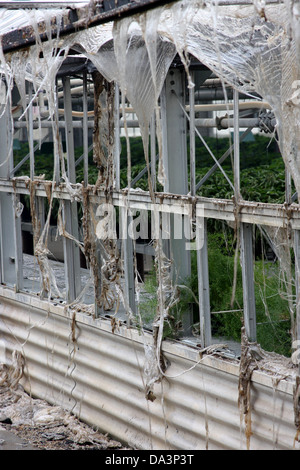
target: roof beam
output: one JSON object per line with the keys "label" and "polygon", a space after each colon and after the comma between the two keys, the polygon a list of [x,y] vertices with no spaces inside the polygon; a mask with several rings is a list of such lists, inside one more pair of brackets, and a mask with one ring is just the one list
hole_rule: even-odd
{"label": "roof beam", "polygon": [[[55,15],[52,19],[51,24],[51,35],[54,39],[58,34],[61,37],[84,29],[120,19],[126,16],[132,15],[157,7],[174,2],[174,0],[139,0],[138,2],[131,0],[101,0],[103,1],[93,2],[85,6],[78,8],[71,4],[72,8],[68,8],[63,16],[60,26],[57,23]],[[5,33],[2,38],[3,53],[12,52],[21,48],[25,48],[36,44],[36,37],[33,27],[28,25],[21,28]],[[49,39],[45,22],[40,22],[38,25],[40,40],[45,41]],[[24,2],[24,8],[27,8],[27,3]],[[52,7],[55,8],[55,3]]]}

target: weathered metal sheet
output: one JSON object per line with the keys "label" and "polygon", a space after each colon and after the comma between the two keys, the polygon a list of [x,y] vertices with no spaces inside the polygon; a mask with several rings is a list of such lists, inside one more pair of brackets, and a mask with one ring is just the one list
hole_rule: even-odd
{"label": "weathered metal sheet", "polygon": [[[181,343],[163,342],[164,353],[170,364],[163,382],[155,385],[154,392],[156,398],[153,402],[145,400],[144,373],[144,341],[151,344],[151,336],[118,324],[112,324],[109,319],[95,319],[81,312],[68,313],[62,305],[54,305],[29,295],[19,294],[1,287],[0,322],[0,362],[8,362],[14,349],[20,350],[26,359],[25,375],[22,382],[26,390],[35,396],[63,406],[80,416],[82,420],[139,449],[195,450],[200,449],[246,449],[246,438],[238,405],[238,381],[239,367],[237,362],[206,356],[201,361],[197,349]],[[250,449],[292,449],[296,432],[293,414],[293,382],[285,379],[273,384],[271,375],[254,372],[251,390],[251,411],[252,433],[250,440]]]}

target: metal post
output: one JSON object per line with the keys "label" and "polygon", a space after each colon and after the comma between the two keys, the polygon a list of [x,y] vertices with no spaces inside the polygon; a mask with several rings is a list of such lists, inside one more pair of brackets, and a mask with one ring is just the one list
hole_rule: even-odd
{"label": "metal post", "polygon": [[88,73],[84,72],[83,77],[83,149],[84,171],[84,186],[86,187],[88,184],[88,152],[89,154],[88,145],[88,114],[87,91],[87,74]]}
{"label": "metal post", "polygon": [[[195,171],[196,170],[195,163],[196,165],[195,158],[196,157],[195,150],[195,89],[193,86],[189,91],[190,119],[190,176],[190,192],[192,196],[195,196],[195,178],[196,180]],[[191,70],[191,79],[194,83],[194,74]]]}
{"label": "metal post", "polygon": [[291,204],[292,203],[291,184],[291,175],[288,169],[286,167],[285,172],[285,201],[287,204]]}
{"label": "metal post", "polygon": [[295,341],[298,342],[294,345],[295,349],[300,349],[300,234],[299,230],[294,230],[294,242],[295,264],[295,273],[296,295],[296,332],[295,330],[296,336]]}
{"label": "metal post", "polygon": [[[66,274],[67,297],[68,301],[74,301],[81,291],[80,266],[80,254],[78,246],[75,245],[74,241],[64,237],[64,258]],[[70,83],[69,77],[63,78],[64,95],[66,130],[67,156],[67,173],[70,183],[76,183],[74,146],[74,140],[72,122],[72,109]],[[77,202],[64,201],[63,210],[64,227],[66,231],[78,241],[79,238]]]}
{"label": "metal post", "polygon": [[[122,242],[123,253],[125,280],[125,297],[128,303],[128,305],[132,313],[135,314],[136,312],[135,289],[134,263],[133,242],[129,235],[128,231],[128,227],[131,221],[131,217],[128,213],[128,210],[125,206],[121,208],[121,224],[120,231]],[[130,323],[128,320],[128,324]]]}
{"label": "metal post", "polygon": [[[53,119],[51,119],[51,122],[46,121],[52,129],[53,134],[54,152],[54,174],[53,176],[56,184],[60,184],[60,148],[59,150],[60,142],[60,132],[59,134],[60,125],[58,109],[59,108],[55,107]],[[51,92],[53,92],[53,100],[55,97],[58,104],[58,95],[57,78],[56,76],[55,85],[55,89]],[[42,121],[38,124],[43,125],[43,121]]]}
{"label": "metal post", "polygon": [[33,85],[30,81],[28,84],[28,100],[30,104],[29,108],[28,109],[28,136],[30,155],[30,178],[33,182],[34,176],[34,153],[33,126],[33,115],[32,98],[33,92],[32,94],[33,86]]}
{"label": "metal post", "polygon": [[[21,227],[20,218],[16,218],[15,205],[15,195],[1,191],[0,196],[0,245],[1,267],[1,282],[14,287],[18,290],[22,288],[23,283],[22,260],[22,248]],[[3,85],[1,89],[3,94],[0,98],[0,140],[1,144],[0,149],[0,178],[8,179],[13,167],[13,134],[10,110],[11,109],[10,102],[5,103],[6,96]]]}
{"label": "metal post", "polygon": [[118,192],[120,189],[120,110],[120,98],[119,87],[117,83],[115,83],[115,99],[114,122],[115,126],[114,130],[115,134],[114,145],[114,156],[115,176],[115,188]]}
{"label": "metal post", "polygon": [[299,359],[300,343],[300,270],[299,272],[300,266],[300,234],[299,230],[294,230],[294,242],[295,264],[295,273],[296,295],[296,318],[295,331],[293,331],[293,337],[292,349],[294,352],[297,351],[296,355],[298,371],[298,377],[300,374],[300,363]]}
{"label": "metal post", "polygon": [[23,258],[22,239],[21,216],[18,212],[18,205],[20,202],[20,195],[14,195],[14,230],[15,238],[14,236],[15,246],[15,263],[16,281],[15,288],[17,292],[23,289],[24,284],[23,283]]}
{"label": "metal post", "polygon": [[[178,102],[178,98],[184,108],[185,104],[185,77],[184,72],[177,69],[171,69],[167,75],[161,96],[161,107],[162,125],[164,170],[165,174],[165,192],[184,195],[188,193],[188,179],[187,144],[186,140],[187,134],[186,117],[184,112]],[[184,236],[177,238],[174,237],[174,231],[180,231],[183,226],[183,217],[179,218],[174,218],[171,213],[170,222],[170,255],[173,261],[174,269],[173,276],[175,281],[179,283],[184,283],[191,273],[190,255],[190,251],[186,250],[186,240]],[[193,323],[192,312],[188,310],[182,319],[184,334],[190,334],[190,328]],[[175,222],[182,227],[174,227]],[[181,233],[185,233],[183,229]]]}
{"label": "metal post", "polygon": [[[244,322],[247,336],[250,341],[256,341],[256,308],[254,282],[253,253],[253,236],[252,232],[253,228],[252,224],[244,223],[240,223],[240,242],[242,269],[243,291],[244,317]],[[240,149],[239,126],[239,92],[235,89],[233,93],[234,99],[234,180],[235,197],[237,204],[240,199]]]}
{"label": "metal post", "polygon": [[234,106],[233,104],[234,110],[234,182],[235,196],[237,202],[240,197],[240,150],[239,127],[239,92],[235,89],[233,90],[234,102]]}
{"label": "metal post", "polygon": [[244,315],[244,321],[247,338],[251,341],[256,341],[256,308],[254,284],[253,254],[253,224],[241,223],[240,231],[241,245],[242,276],[243,280],[243,293]]}
{"label": "metal post", "polygon": [[[33,106],[32,102],[33,92],[33,84],[30,82],[28,82],[28,104],[30,104],[28,111],[28,136],[29,148],[30,170],[30,178],[32,182],[34,180],[35,172],[35,151],[33,133]],[[37,210],[36,216],[40,223],[40,229],[42,233],[45,222],[45,208],[44,204],[45,202],[43,197],[35,196],[35,203]],[[17,231],[21,230],[21,226],[19,230],[18,225],[22,222],[15,217],[16,229]],[[16,268],[18,273],[20,271],[17,266],[18,262],[16,260]],[[18,238],[22,241],[21,237]]]}
{"label": "metal post", "polygon": [[156,160],[157,162],[156,153],[156,142],[155,121],[155,113],[154,113],[151,119],[150,124],[150,144],[151,164],[151,177],[152,187],[153,191],[156,191]]}
{"label": "metal post", "polygon": [[201,343],[201,347],[206,347],[210,345],[212,340],[211,335],[211,325],[210,302],[209,276],[208,263],[207,231],[207,219],[203,217],[196,217],[196,243],[198,243],[197,250],[198,285],[199,299],[200,330]]}

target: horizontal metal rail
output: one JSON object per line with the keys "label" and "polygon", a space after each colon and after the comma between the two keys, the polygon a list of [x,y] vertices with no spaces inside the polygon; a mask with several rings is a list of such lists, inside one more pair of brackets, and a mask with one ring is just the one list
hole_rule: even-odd
{"label": "horizontal metal rail", "polygon": [[[155,209],[159,211],[164,212],[190,215],[190,206],[194,205],[196,217],[212,218],[220,220],[235,221],[236,206],[233,200],[225,199],[198,197],[192,197],[188,195],[180,195],[160,192],[155,194]],[[241,222],[278,227],[289,227],[292,229],[300,229],[300,208],[298,204],[274,204],[246,201],[242,201],[239,205],[239,216]],[[130,209],[143,210],[154,210],[153,202],[148,192],[134,190],[130,191],[129,198],[127,189],[120,191],[114,191],[112,195],[113,206],[126,208],[127,204]],[[0,192],[30,195],[27,177],[10,180],[0,179]],[[58,185],[53,184],[53,197],[65,200],[71,200],[75,194],[70,194],[64,182]],[[35,180],[35,196],[48,197],[48,192],[46,187],[49,182]],[[94,186],[90,186],[90,198],[92,202],[100,204],[106,200],[104,191],[99,191],[94,195]],[[79,198],[82,184],[75,184],[70,186],[72,186]]]}

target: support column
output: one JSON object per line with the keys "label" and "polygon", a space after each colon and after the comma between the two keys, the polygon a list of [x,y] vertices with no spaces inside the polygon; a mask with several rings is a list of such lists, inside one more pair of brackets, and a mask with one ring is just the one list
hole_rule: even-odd
{"label": "support column", "polygon": [[[171,193],[185,195],[189,192],[188,183],[187,142],[187,133],[186,118],[184,112],[181,107],[180,103],[185,107],[185,74],[182,70],[172,69],[168,73],[161,96],[161,104],[163,144],[163,158],[165,177],[165,182],[164,191]],[[191,270],[190,251],[186,250],[186,240],[184,236],[175,238],[174,233],[175,232],[184,234],[184,224],[183,217],[174,219],[171,214],[170,221],[170,256],[174,263],[174,268],[173,277],[175,282],[180,284],[185,282],[186,278],[190,276]],[[188,310],[182,319],[184,334],[190,334],[190,328],[193,323],[192,312]],[[175,220],[179,226],[174,227]]]}
{"label": "support column", "polygon": [[253,229],[252,224],[241,223],[240,231],[241,251],[242,270],[243,286],[243,298],[244,320],[245,328],[247,336],[250,341],[256,341],[256,306],[254,284],[253,254]]}
{"label": "support column", "polygon": [[[78,246],[70,239],[64,238],[64,256],[66,283],[67,299],[68,302],[75,300],[81,291],[80,264],[80,254]],[[65,112],[67,153],[67,173],[70,183],[76,183],[75,163],[74,144],[74,139],[72,123],[72,105],[71,100],[70,77],[63,78]],[[64,201],[64,210],[63,212],[65,231],[79,241],[78,218],[78,213],[77,202]]]}
{"label": "support column", "polygon": [[[242,269],[243,291],[243,299],[244,323],[247,337],[251,341],[256,341],[256,307],[254,283],[253,250],[253,228],[252,224],[244,223],[240,223],[240,244]],[[234,90],[234,174],[234,184],[236,201],[238,204],[240,197],[240,152],[239,129],[239,94],[237,90]]]}
{"label": "support column", "polygon": [[151,160],[150,164],[151,168],[151,177],[152,187],[153,191],[156,191],[156,139],[156,130],[155,132],[156,122],[155,114],[154,112],[150,122],[150,150]]}
{"label": "support column", "polygon": [[[17,291],[23,288],[22,250],[21,221],[15,210],[16,205],[19,200],[14,194],[0,192],[0,245],[1,267],[1,282],[10,286],[14,286]],[[0,98],[0,178],[4,179],[8,179],[13,169],[13,132],[10,111],[11,107],[9,102],[4,110],[6,96],[3,85],[1,89],[3,94]]]}
{"label": "support column", "polygon": [[207,229],[207,219],[198,217],[197,216],[196,221],[197,226],[196,229],[197,256],[198,278],[199,305],[200,327],[201,347],[206,347],[210,345],[212,341],[211,334],[211,325],[210,302],[209,272],[208,263]]}
{"label": "support column", "polygon": [[84,72],[83,77],[83,141],[84,175],[84,186],[87,187],[88,183],[88,152],[89,154],[88,147],[88,110],[87,87],[87,72]]}
{"label": "support column", "polygon": [[134,252],[133,241],[128,232],[128,228],[133,218],[129,215],[126,207],[120,208],[121,212],[121,224],[120,231],[122,240],[123,258],[124,262],[125,284],[125,297],[129,307],[132,313],[135,314],[136,312],[135,287],[135,280],[134,257]]}
{"label": "support column", "polygon": [[[195,176],[196,166],[196,160],[195,137],[195,87],[189,89],[189,105],[190,109],[189,113],[190,119],[190,130],[189,134],[190,138],[190,192],[192,196],[195,196],[196,191],[195,186],[196,174]],[[191,70],[191,79],[194,83],[194,74]]]}
{"label": "support column", "polygon": [[[295,264],[295,276],[296,298],[296,322],[294,335],[295,337],[294,339],[298,342],[294,345],[295,349],[300,349],[300,230],[294,230],[294,242]],[[300,366],[300,362],[298,365]]]}
{"label": "support column", "polygon": [[[33,106],[32,102],[33,94],[33,84],[30,82],[28,82],[28,104],[30,104],[28,111],[28,141],[29,147],[30,169],[30,177],[31,181],[34,181],[35,173],[35,150],[34,146],[33,123]],[[36,211],[36,217],[40,225],[40,229],[39,236],[42,232],[45,224],[45,201],[43,197],[34,196]],[[43,284],[42,287],[42,298],[45,294],[43,290]]]}
{"label": "support column", "polygon": [[120,191],[120,155],[121,151],[120,146],[120,94],[119,87],[117,83],[115,83],[115,97],[114,120],[114,131],[115,135],[114,142],[114,155],[115,177],[115,187],[116,191]]}
{"label": "support column", "polygon": [[[197,260],[198,285],[199,314],[201,346],[206,347],[212,343],[211,328],[210,297],[209,275],[208,256],[207,220],[203,215],[196,214],[196,238]],[[200,87],[211,74],[211,71],[194,71],[191,77],[193,82],[195,83],[195,87],[189,91],[190,110],[190,191],[192,196],[195,196],[198,188],[196,185],[196,159],[195,136],[195,88]],[[201,133],[203,136],[203,128]]]}

